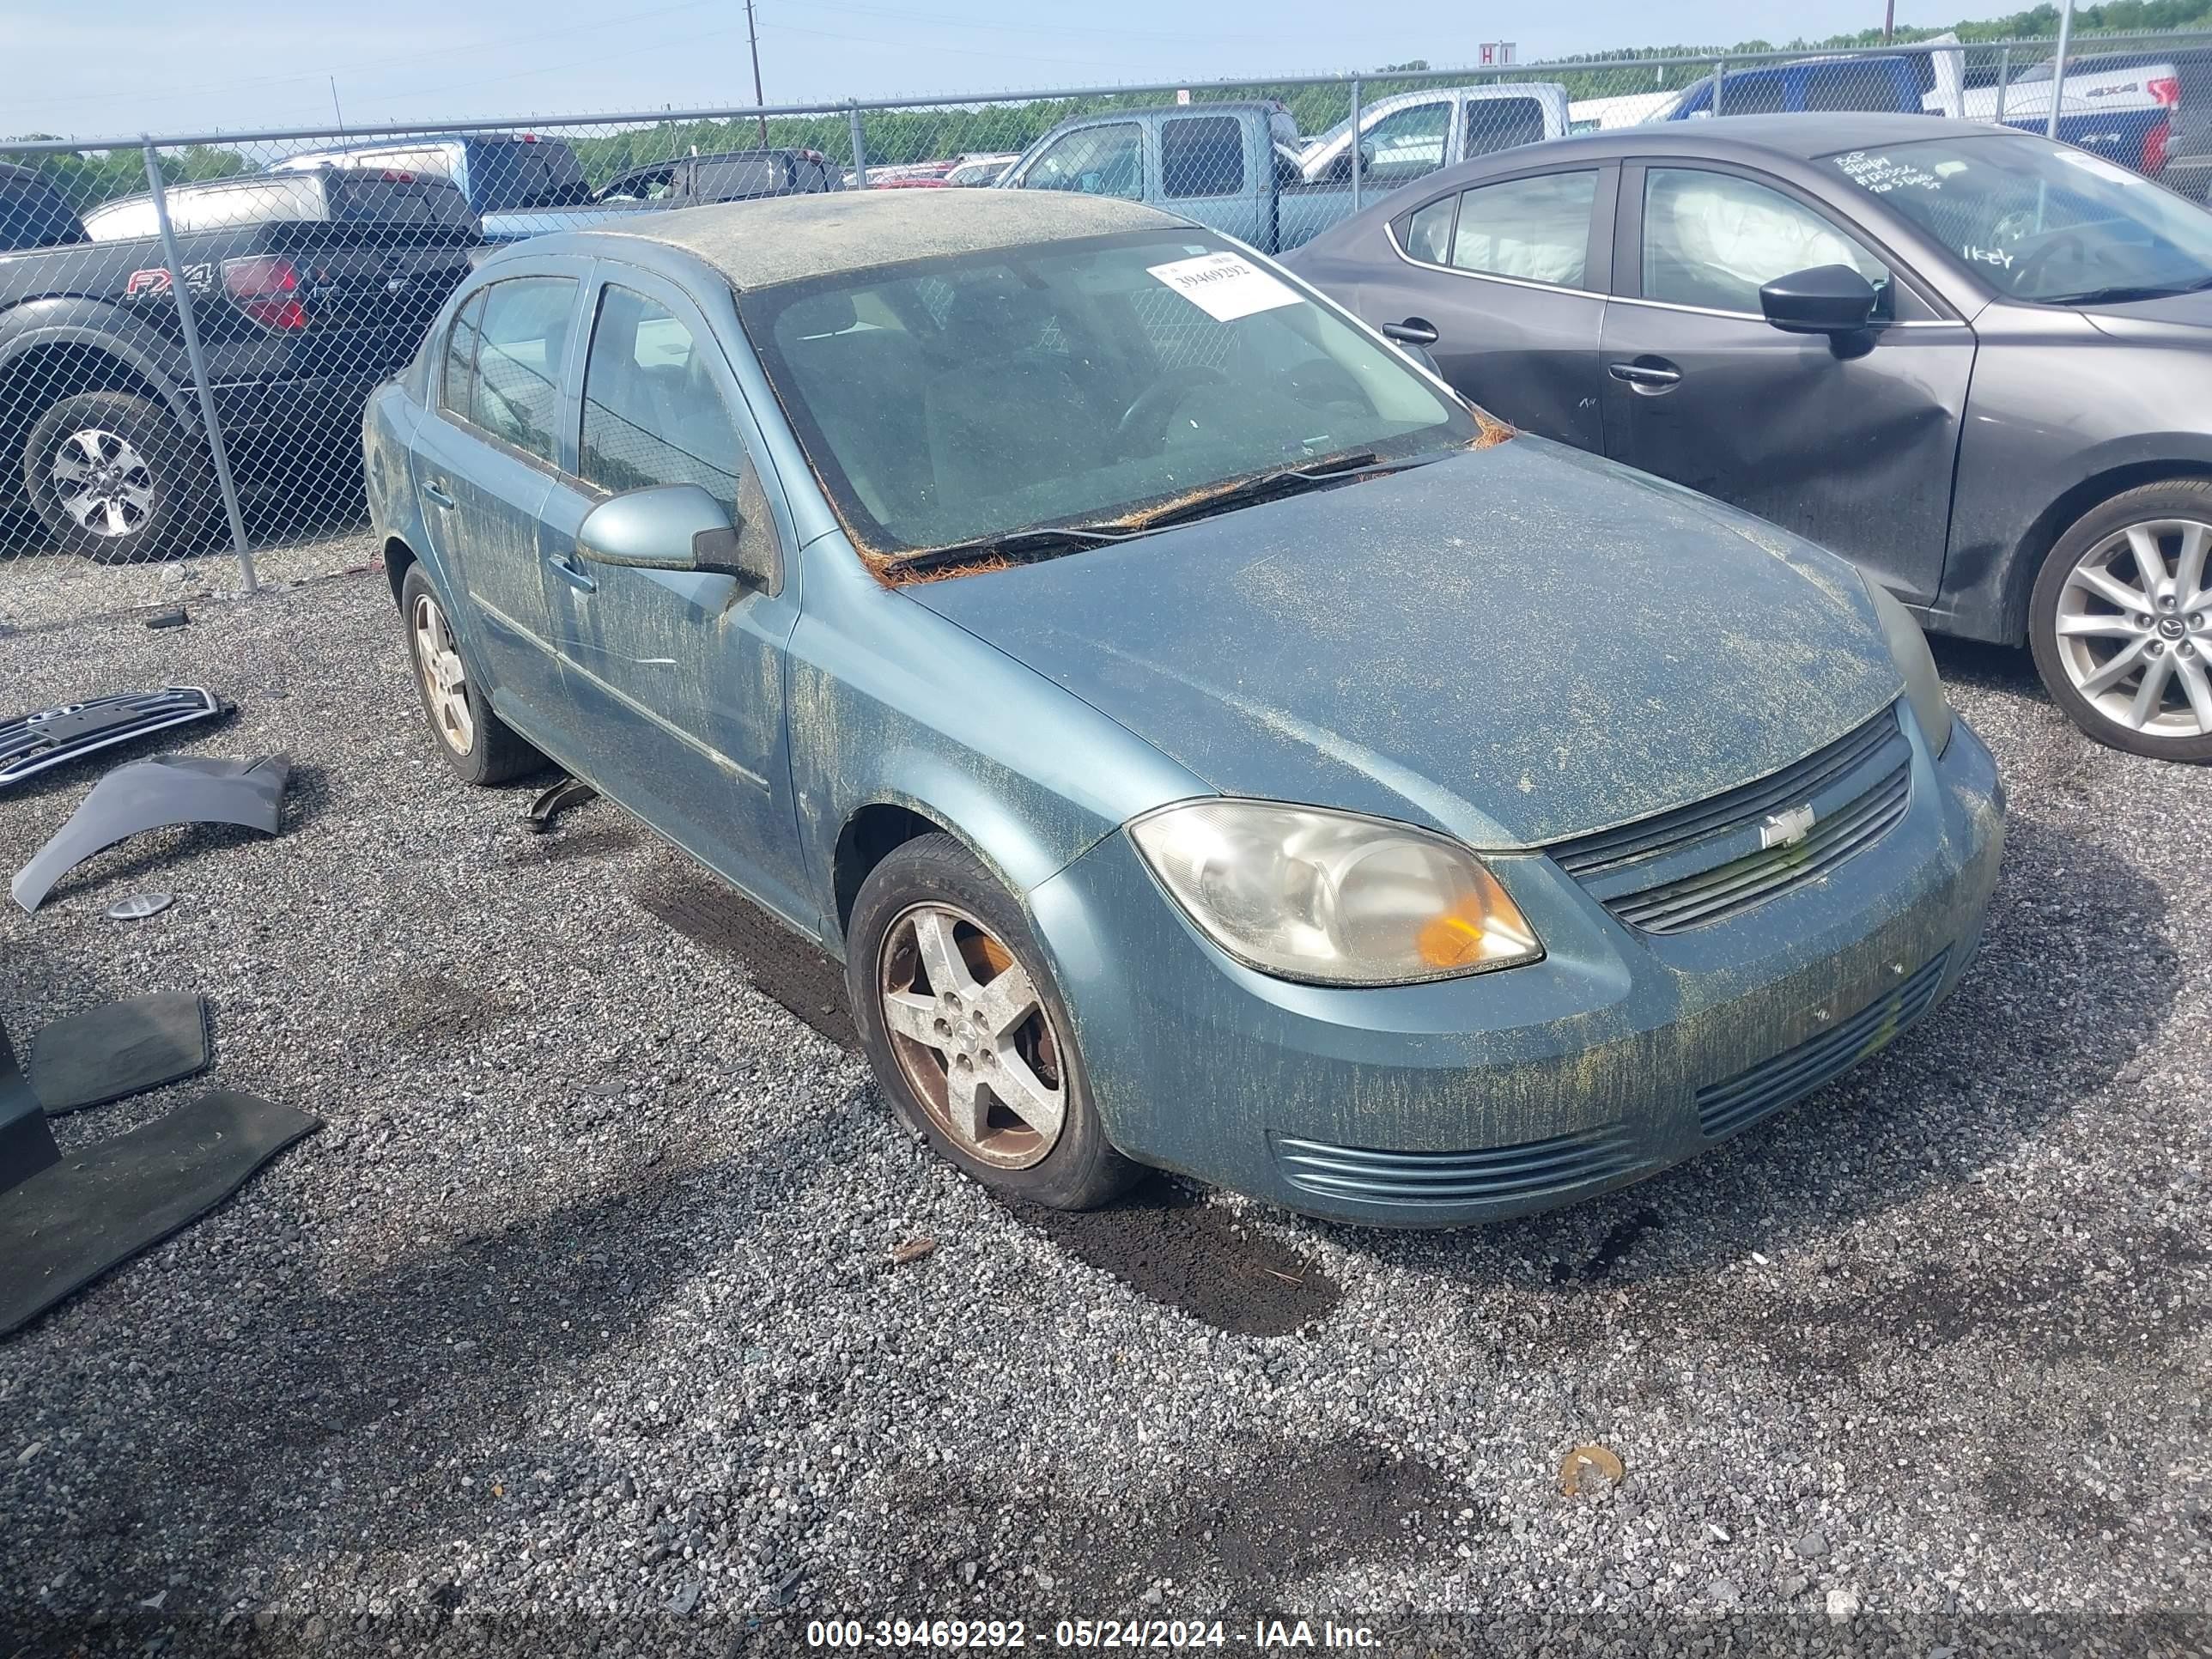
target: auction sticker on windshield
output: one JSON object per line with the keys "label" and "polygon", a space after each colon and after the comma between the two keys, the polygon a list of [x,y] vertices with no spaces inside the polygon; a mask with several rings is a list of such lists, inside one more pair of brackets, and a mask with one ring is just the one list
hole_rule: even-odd
{"label": "auction sticker on windshield", "polygon": [[1194,303],[1217,320],[1228,322],[1263,311],[1297,303],[1300,296],[1292,289],[1233,252],[1220,252],[1146,268],[1150,276]]}

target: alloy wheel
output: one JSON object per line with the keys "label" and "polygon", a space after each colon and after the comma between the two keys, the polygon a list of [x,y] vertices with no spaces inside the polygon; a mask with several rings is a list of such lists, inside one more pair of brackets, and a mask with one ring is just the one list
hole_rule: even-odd
{"label": "alloy wheel", "polygon": [[879,955],[878,995],[884,1027],[905,1081],[934,1123],[962,1152],[996,1167],[1021,1170],[1042,1162],[1059,1139],[1067,1106],[1060,1038],[1031,976],[1001,941],[970,913],[939,902],[906,908],[886,931]]}
{"label": "alloy wheel", "polygon": [[49,466],[50,478],[60,506],[79,526],[94,535],[111,539],[129,536],[144,527],[154,509],[154,481],[150,467],[138,450],[126,439],[102,428],[88,428],[68,434],[58,447]]}
{"label": "alloy wheel", "polygon": [[2158,519],[2126,526],[2098,543],[2069,572],[2059,596],[2055,623],[2058,658],[2074,689],[2108,720],[2148,737],[2181,739],[2212,736],[2212,592],[2206,588],[2207,549],[2212,549],[2212,525],[2192,520]]}
{"label": "alloy wheel", "polygon": [[441,607],[428,593],[417,593],[410,619],[410,636],[434,726],[456,755],[467,756],[475,743],[475,729],[467,696],[465,671],[453,634]]}

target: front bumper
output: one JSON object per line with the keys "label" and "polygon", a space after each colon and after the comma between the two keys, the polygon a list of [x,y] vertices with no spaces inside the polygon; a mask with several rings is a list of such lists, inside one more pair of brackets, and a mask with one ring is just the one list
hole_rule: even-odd
{"label": "front bumper", "polygon": [[1782,1108],[1869,1055],[1948,994],[1973,956],[2001,860],[2004,799],[1990,753],[1962,720],[1939,762],[1910,723],[1911,805],[1893,828],[1821,880],[1728,921],[1671,935],[1641,934],[1620,923],[1547,856],[1495,857],[1490,864],[1546,944],[1542,963],[1432,984],[1354,990],[1293,984],[1244,969],[1207,942],[1158,888],[1124,833],[1115,835],[1030,892],[1030,911],[1064,994],[1109,1139],[1130,1157],[1321,1217],[1380,1225],[1460,1225],[1544,1209],[1648,1176]]}

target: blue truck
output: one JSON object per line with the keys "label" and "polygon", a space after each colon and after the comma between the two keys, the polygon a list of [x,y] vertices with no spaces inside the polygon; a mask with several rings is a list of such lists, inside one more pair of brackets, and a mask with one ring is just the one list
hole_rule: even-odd
{"label": "blue truck", "polygon": [[[1290,111],[1278,101],[1243,101],[1099,112],[1064,121],[1038,139],[1001,177],[996,188],[1059,190],[1117,196],[1156,205],[1234,236],[1266,253],[1286,252],[1350,215],[1354,206],[1349,123],[1310,140],[1302,136]],[[1397,94],[1361,112],[1359,151],[1362,204],[1441,167],[1505,147],[1563,135],[1568,127],[1565,89],[1550,83],[1505,83]]]}
{"label": "blue truck", "polygon": [[[1990,121],[2039,132],[2045,131],[2053,95],[2051,64],[2027,69],[2007,88],[1962,87],[1957,52],[1939,52],[1816,58],[1748,67],[1705,78],[1684,94],[1662,118],[1680,120],[1731,115],[1822,111],[1902,111]],[[2151,178],[2164,173],[2181,99],[2181,82],[2172,64],[2147,58],[2104,59],[2070,65],[2061,91],[2057,138]]]}

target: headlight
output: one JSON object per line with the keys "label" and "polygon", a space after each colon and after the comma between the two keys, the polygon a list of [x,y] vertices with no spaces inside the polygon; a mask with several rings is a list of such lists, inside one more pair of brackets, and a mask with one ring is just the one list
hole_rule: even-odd
{"label": "headlight", "polygon": [[1940,757],[1949,742],[1954,717],[1923,633],[1912,615],[1871,574],[1861,574],[1885,633],[1891,654],[1905,681],[1906,696],[1932,754]]}
{"label": "headlight", "polygon": [[1395,823],[1332,811],[1248,800],[1188,801],[1133,822],[1129,833],[1151,870],[1198,927],[1225,951],[1255,969],[1283,978],[1321,983],[1381,985],[1451,977],[1540,959],[1542,948],[1512,900],[1474,854],[1443,836]]}

